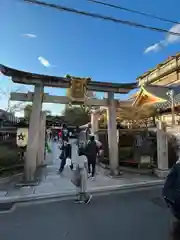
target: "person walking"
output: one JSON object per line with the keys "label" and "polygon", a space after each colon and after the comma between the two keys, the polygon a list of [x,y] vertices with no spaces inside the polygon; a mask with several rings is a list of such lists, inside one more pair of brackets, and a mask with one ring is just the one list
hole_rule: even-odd
{"label": "person walking", "polygon": [[[61,159],[61,161],[59,171],[60,175],[62,173],[66,164],[66,162],[67,158],[71,159],[72,155],[71,157],[72,153],[72,148],[71,144],[70,144],[66,141],[65,140],[60,148],[61,152],[62,151],[59,158]],[[73,168],[72,159],[71,162],[70,167],[72,171]]]}
{"label": "person walking", "polygon": [[[174,232],[175,228],[178,231],[177,226],[180,226],[180,158],[172,168],[168,175],[163,188],[163,196],[165,201],[167,205],[170,209],[173,216],[172,217],[172,227],[171,231]],[[180,229],[179,230],[180,232]]]}
{"label": "person walking", "polygon": [[101,142],[97,140],[95,140],[98,148],[98,151],[96,165],[96,171],[98,175],[100,172],[100,163],[103,161],[104,157],[104,151],[103,146]]}
{"label": "person walking", "polygon": [[62,130],[60,129],[58,133],[59,138],[59,142],[61,145],[62,141]]}
{"label": "person walking", "polygon": [[69,132],[65,124],[63,124],[62,135],[62,141],[67,141],[68,143],[69,139]]}
{"label": "person walking", "polygon": [[76,161],[76,173],[78,170],[79,176],[79,184],[75,187],[77,187],[77,199],[74,201],[77,203],[82,203],[89,204],[91,200],[92,196],[91,195],[87,193],[87,189],[88,169],[88,165],[87,158],[85,154],[85,149],[83,148],[79,148],[78,151],[78,155]]}
{"label": "person walking", "polygon": [[90,137],[90,139],[87,144],[85,150],[86,155],[88,160],[88,177],[91,177],[93,181],[95,176],[96,163],[97,159],[97,155],[99,151],[99,149],[95,140],[95,138],[92,134]]}

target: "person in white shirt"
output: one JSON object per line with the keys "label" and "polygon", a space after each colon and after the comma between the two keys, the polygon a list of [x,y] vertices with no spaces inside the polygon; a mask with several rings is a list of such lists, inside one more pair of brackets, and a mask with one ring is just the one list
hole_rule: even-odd
{"label": "person in white shirt", "polygon": [[82,147],[78,149],[78,156],[76,161],[77,163],[76,168],[79,168],[80,174],[80,185],[81,186],[77,187],[78,196],[75,202],[80,203],[84,203],[88,204],[90,201],[92,197],[91,195],[87,193],[87,188],[88,170],[88,164],[87,157],[85,155],[85,151]]}

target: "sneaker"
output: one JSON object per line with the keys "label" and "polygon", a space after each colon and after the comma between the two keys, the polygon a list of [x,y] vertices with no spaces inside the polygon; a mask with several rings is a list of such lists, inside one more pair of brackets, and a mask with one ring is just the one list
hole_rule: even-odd
{"label": "sneaker", "polygon": [[88,173],[88,178],[92,177],[91,176],[91,173]]}
{"label": "sneaker", "polygon": [[88,195],[90,196],[84,201],[85,204],[89,204],[92,198],[92,195]]}

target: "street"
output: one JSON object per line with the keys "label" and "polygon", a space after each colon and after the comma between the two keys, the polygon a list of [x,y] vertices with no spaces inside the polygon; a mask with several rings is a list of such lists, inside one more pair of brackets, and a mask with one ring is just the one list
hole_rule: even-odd
{"label": "street", "polygon": [[76,204],[71,200],[57,202],[45,203],[35,205],[19,206],[11,213],[0,213],[0,235],[2,240],[44,240],[65,239],[69,240],[74,239],[83,240],[102,239],[107,240],[111,239],[132,240],[138,240],[142,239],[151,240],[169,240],[169,230],[170,226],[169,213],[160,197],[161,189],[157,188],[145,190],[117,193],[101,196],[94,196],[91,203],[88,205],[82,205]]}

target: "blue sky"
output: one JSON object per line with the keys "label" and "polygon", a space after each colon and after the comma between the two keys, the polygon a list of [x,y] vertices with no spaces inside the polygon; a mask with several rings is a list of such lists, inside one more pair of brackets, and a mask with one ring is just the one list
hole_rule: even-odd
{"label": "blue sky", "polygon": [[[0,39],[0,63],[15,68],[36,73],[61,76],[68,74],[79,76],[91,77],[93,80],[113,82],[131,82],[135,81],[137,77],[164,60],[169,56],[176,54],[179,50],[179,39],[165,34],[131,27],[123,25],[58,11],[53,9],[24,3],[20,0],[0,0],[0,28],[1,32]],[[174,27],[173,30],[180,31],[180,26],[175,26],[172,24],[126,12],[116,10],[90,3],[85,0],[45,0],[48,2],[55,3],[84,10],[103,14],[126,20],[129,20],[155,26],[169,30]],[[179,9],[180,5],[179,0],[174,0],[172,5],[171,1],[157,0],[150,1],[138,0],[109,0],[109,2],[142,11],[151,13],[166,18],[173,19],[179,22]],[[0,75],[0,80],[1,88],[7,92],[18,87],[17,85],[13,85],[6,77]],[[54,114],[59,114],[64,106],[55,104],[45,105],[45,109],[51,109]],[[47,92],[56,95],[65,95],[64,89],[46,89]],[[5,109],[7,102],[7,98],[1,97],[1,107]],[[45,62],[46,67],[41,63],[45,59],[49,62]],[[161,48],[159,43],[163,43],[163,48]],[[22,89],[20,90],[27,91],[27,87]],[[148,47],[153,45],[150,49]]]}

